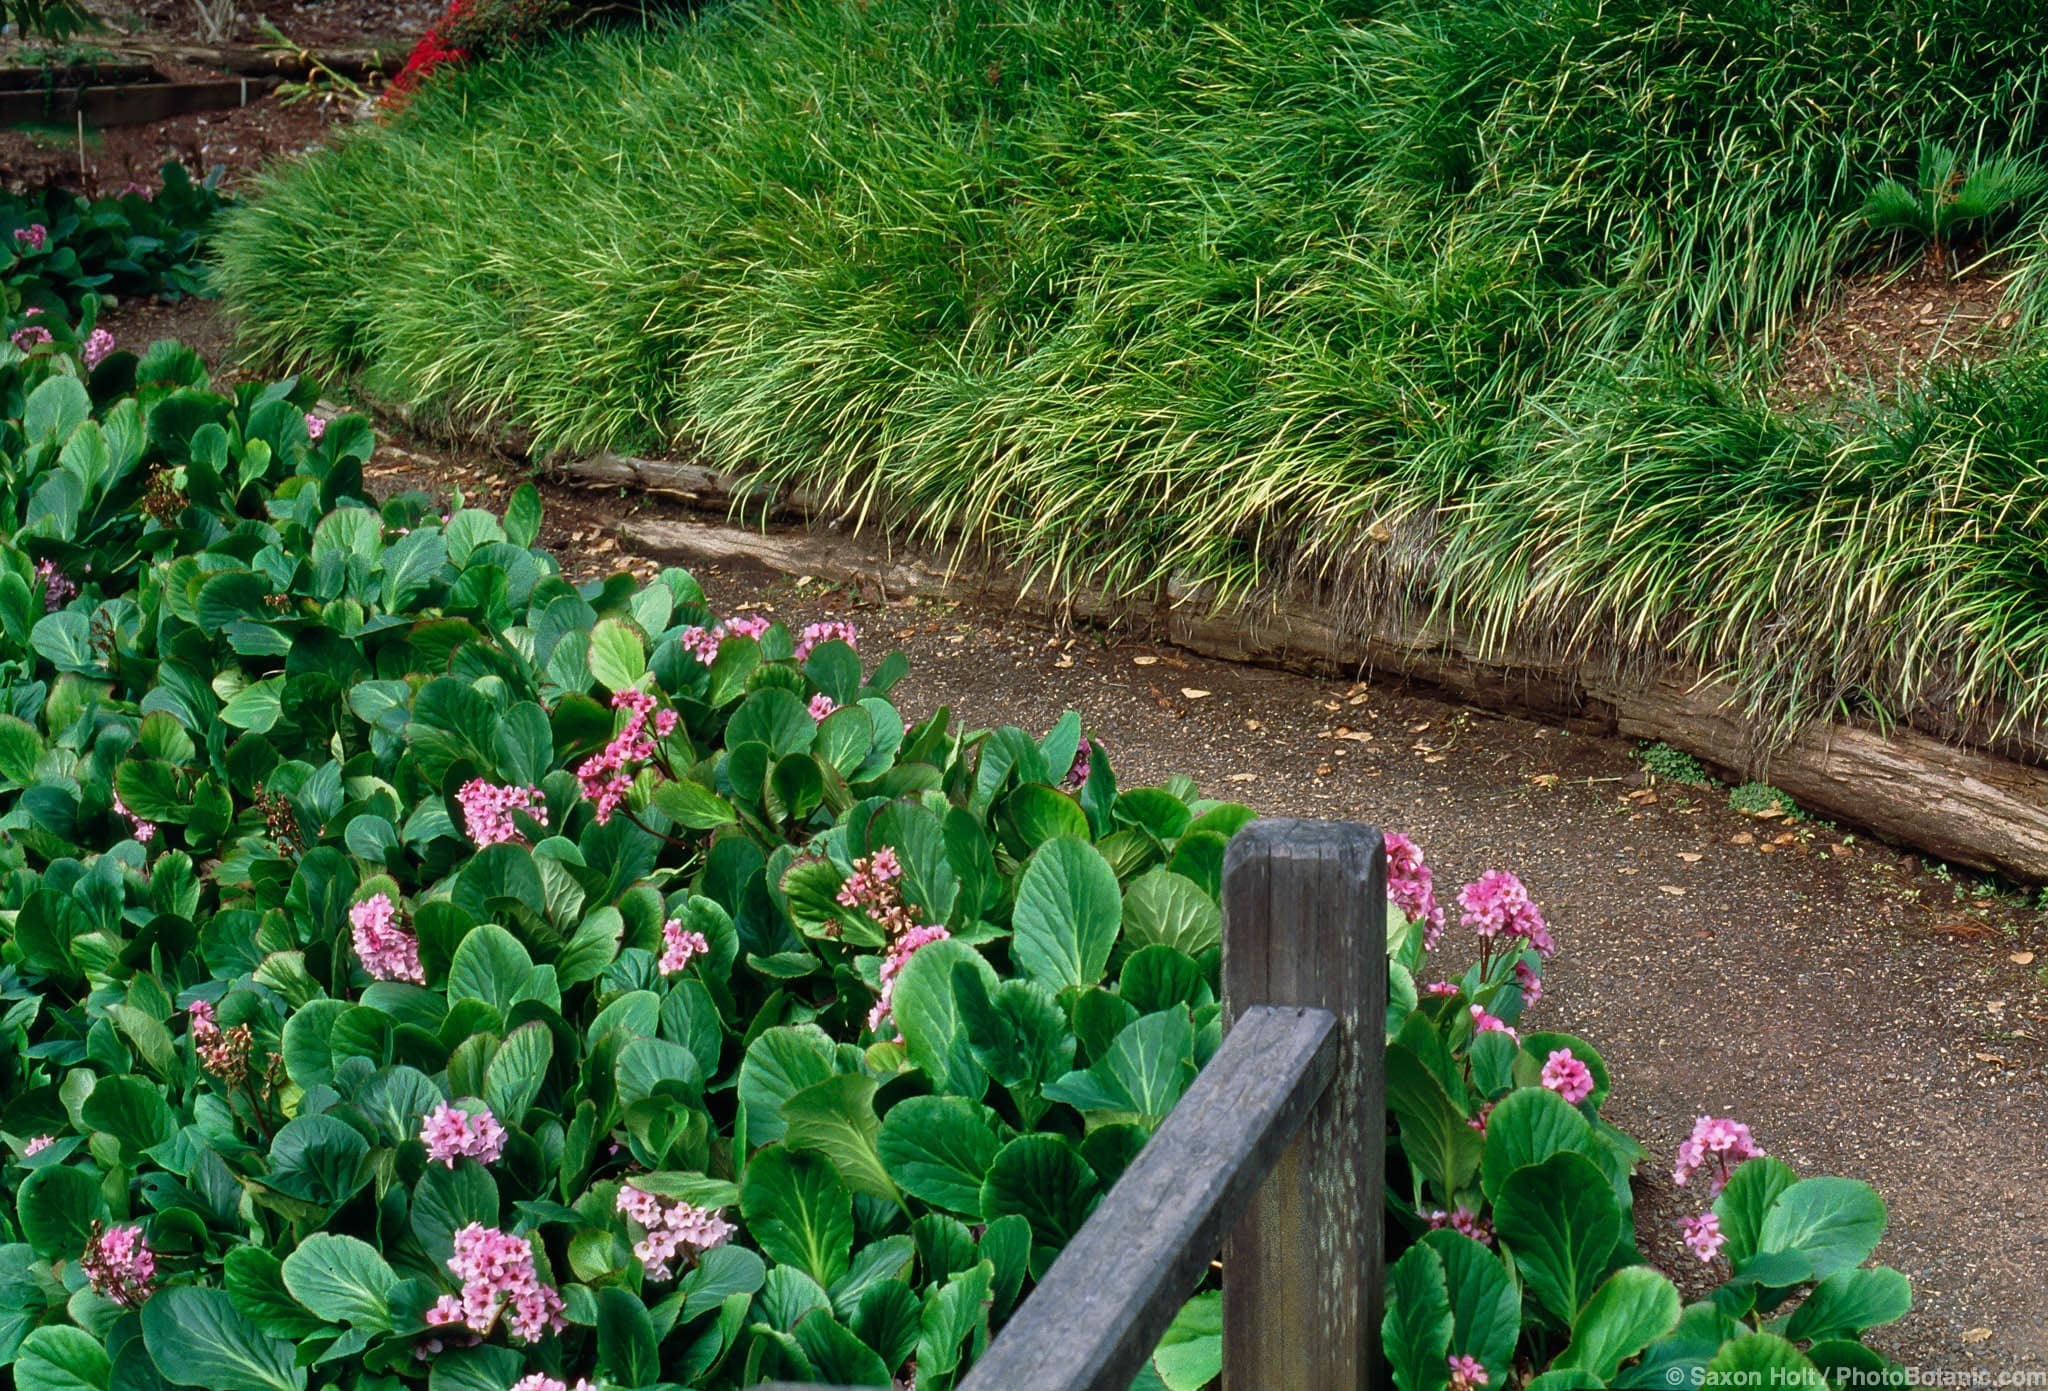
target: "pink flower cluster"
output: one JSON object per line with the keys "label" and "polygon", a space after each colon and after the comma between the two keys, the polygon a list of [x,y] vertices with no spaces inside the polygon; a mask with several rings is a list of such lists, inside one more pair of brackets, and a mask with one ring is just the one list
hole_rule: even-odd
{"label": "pink flower cluster", "polygon": [[504,1128],[487,1109],[472,1115],[443,1101],[422,1119],[420,1138],[426,1148],[429,1161],[441,1163],[453,1170],[459,1157],[471,1157],[486,1165],[497,1162],[502,1155],[506,1134]]}
{"label": "pink flower cluster", "polygon": [[1445,928],[1445,915],[1434,894],[1432,873],[1418,848],[1410,838],[1398,832],[1387,832],[1384,837],[1387,860],[1387,896],[1408,920],[1424,925],[1424,950],[1435,950]]}
{"label": "pink flower cluster", "polygon": [[841,641],[851,648],[858,648],[858,630],[851,622],[833,620],[809,624],[802,631],[794,651],[795,660],[802,662],[821,643],[833,640]]}
{"label": "pink flower cluster", "polygon": [[1681,1220],[1681,1229],[1684,1242],[1702,1263],[1711,1263],[1719,1253],[1727,1238],[1720,1228],[1718,1216],[1711,1212]]}
{"label": "pink flower cluster", "polygon": [[[584,799],[595,804],[595,821],[603,826],[630,792],[639,765],[656,754],[657,740],[673,733],[679,720],[673,709],[656,710],[653,696],[643,690],[629,689],[615,693],[612,707],[629,711],[625,724],[604,750],[584,761],[576,770]],[[651,721],[653,736],[647,733]]]}
{"label": "pink flower cluster", "polygon": [[1765,1153],[1755,1144],[1748,1125],[1729,1119],[1702,1115],[1697,1120],[1691,1136],[1680,1144],[1672,1179],[1677,1186],[1685,1186],[1696,1171],[1711,1166],[1713,1194],[1718,1195],[1725,1186],[1735,1166],[1748,1159]]}
{"label": "pink flower cluster", "polygon": [[327,427],[327,422],[324,418],[307,411],[304,415],[304,424],[311,441],[317,443],[322,437]]}
{"label": "pink flower cluster", "polygon": [[350,910],[354,949],[365,970],[374,980],[401,981],[425,985],[417,937],[399,924],[397,909],[389,895],[380,892],[354,904]]}
{"label": "pink flower cluster", "polygon": [[1568,1048],[1551,1051],[1538,1077],[1543,1087],[1558,1093],[1567,1102],[1576,1106],[1590,1096],[1595,1088],[1595,1081],[1587,1065],[1576,1057]]}
{"label": "pink flower cluster", "polygon": [[1475,1039],[1480,1034],[1492,1032],[1500,1032],[1512,1039],[1520,1039],[1517,1031],[1500,1019],[1486,1011],[1481,1005],[1473,1004],[1469,1010]]}
{"label": "pink flower cluster", "polygon": [[1463,911],[1461,921],[1486,943],[1503,936],[1524,940],[1545,959],[1555,952],[1555,943],[1541,914],[1516,876],[1506,871],[1492,869],[1459,891],[1458,901]]}
{"label": "pink flower cluster", "polygon": [[557,1290],[540,1282],[531,1245],[525,1238],[472,1222],[454,1234],[454,1254],[446,1266],[462,1283],[461,1295],[443,1295],[426,1311],[426,1322],[436,1326],[461,1325],[477,1335],[489,1335],[502,1313],[513,1336],[530,1343],[565,1326],[563,1299]]}
{"label": "pink flower cluster", "polygon": [[1490,1378],[1483,1365],[1475,1358],[1469,1355],[1451,1355],[1447,1358],[1449,1377],[1446,1391],[1476,1391],[1489,1385]]}
{"label": "pink flower cluster", "polygon": [[1090,770],[1092,754],[1096,744],[1085,734],[1078,742],[1076,752],[1063,778],[1063,786],[1068,790],[1077,790],[1084,786]]}
{"label": "pink flower cluster", "polygon": [[47,229],[43,224],[35,223],[23,228],[16,229],[13,234],[16,241],[26,246],[30,249],[39,251],[43,249],[47,240]]}
{"label": "pink flower cluster", "polygon": [[828,694],[821,692],[811,697],[807,710],[813,720],[821,722],[840,707]]}
{"label": "pink flower cluster", "polygon": [[38,325],[23,325],[12,333],[11,340],[20,351],[27,353],[38,347],[48,345],[54,340],[49,330]]}
{"label": "pink flower cluster", "polygon": [[682,647],[704,665],[711,665],[716,658],[721,643],[727,636],[738,636],[758,639],[772,625],[768,619],[758,616],[741,616],[730,618],[712,627],[694,626],[687,629],[678,637]]}
{"label": "pink flower cluster", "polygon": [[497,786],[477,777],[463,785],[455,795],[463,814],[466,832],[479,848],[521,840],[521,834],[512,819],[512,812],[523,812],[544,825],[546,821],[545,798],[538,788],[529,786]]}
{"label": "pink flower cluster", "polygon": [[1438,997],[1448,997],[1457,995],[1461,988],[1457,983],[1440,980],[1424,984],[1421,988],[1421,994]]}
{"label": "pink flower cluster", "polygon": [[23,1149],[23,1157],[31,1157],[51,1147],[55,1142],[55,1136],[48,1134],[43,1134],[31,1138],[25,1145]]}
{"label": "pink flower cluster", "polygon": [[1489,1221],[1463,1206],[1451,1211],[1436,1209],[1425,1215],[1430,1230],[1448,1228],[1489,1247],[1493,1245],[1494,1235]]}
{"label": "pink flower cluster", "polygon": [[133,838],[138,842],[147,845],[155,836],[158,829],[156,824],[136,816],[126,807],[119,795],[115,793],[112,798],[112,809],[118,814],[131,822]]}
{"label": "pink flower cluster", "polygon": [[119,1225],[104,1228],[97,1220],[93,1224],[79,1265],[93,1290],[116,1303],[131,1308],[138,1307],[150,1297],[157,1261],[139,1225]]}
{"label": "pink flower cluster", "polygon": [[512,1383],[508,1391],[597,1391],[596,1385],[586,1379],[579,1379],[572,1384],[559,1379],[549,1377],[542,1373],[532,1373]]}
{"label": "pink flower cluster", "polygon": [[1539,1003],[1543,997],[1543,988],[1540,975],[1529,967],[1526,961],[1518,960],[1514,967],[1514,979],[1522,995],[1525,1008],[1534,1006]]}
{"label": "pink flower cluster", "polygon": [[880,993],[867,1022],[870,1030],[878,1030],[891,1013],[894,985],[911,956],[921,948],[934,942],[947,939],[950,935],[945,926],[916,926],[895,939],[884,958],[879,969]]}
{"label": "pink flower cluster", "polygon": [[681,919],[670,918],[665,922],[662,930],[664,947],[657,966],[662,975],[678,974],[686,969],[692,960],[709,952],[711,946],[703,933],[685,930]]}
{"label": "pink flower cluster", "polygon": [[835,898],[841,906],[862,911],[892,936],[901,935],[917,925],[915,918],[901,901],[899,885],[902,869],[893,847],[882,846],[866,857],[857,858],[853,864],[853,873],[845,880]]}
{"label": "pink flower cluster", "polygon": [[94,368],[114,350],[116,343],[114,335],[106,328],[95,328],[82,345],[81,353],[84,364],[88,369]]}
{"label": "pink flower cluster", "polygon": [[218,1024],[213,1005],[206,1000],[195,1000],[188,1008],[191,1035],[196,1055],[205,1070],[231,1086],[239,1084],[247,1078],[249,1058],[253,1048],[253,1033],[246,1023],[224,1030]]}
{"label": "pink flower cluster", "polygon": [[659,1282],[675,1278],[677,1264],[728,1241],[736,1229],[720,1217],[717,1209],[698,1207],[680,1199],[667,1199],[626,1184],[621,1186],[617,1199],[618,1210],[645,1230],[646,1235],[633,1246],[634,1254],[642,1262],[648,1279]]}
{"label": "pink flower cluster", "polygon": [[57,612],[78,593],[77,585],[57,567],[52,560],[45,558],[37,563],[35,570],[36,578],[44,584],[46,612]]}

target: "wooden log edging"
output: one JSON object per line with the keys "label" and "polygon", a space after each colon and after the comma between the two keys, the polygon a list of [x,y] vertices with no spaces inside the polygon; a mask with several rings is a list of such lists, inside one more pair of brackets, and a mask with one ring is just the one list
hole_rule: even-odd
{"label": "wooden log edging", "polygon": [[1685,682],[1668,677],[1633,683],[1555,663],[1492,658],[1437,626],[1417,624],[1390,632],[1362,635],[1313,605],[1277,613],[1212,608],[1197,592],[1165,589],[1150,602],[1022,583],[999,567],[938,560],[899,545],[884,547],[861,537],[792,529],[754,530],[697,522],[631,520],[617,527],[622,542],[643,555],[686,563],[750,562],[787,574],[877,588],[883,595],[982,600],[1050,620],[1151,621],[1173,644],[1206,656],[1322,675],[1382,672],[1450,693],[1473,705],[1562,722],[1572,727],[1666,742],[1738,780],[1765,779],[1815,813],[1961,865],[2048,884],[2048,768],[1901,727],[1886,730],[1847,721],[1817,724],[1764,754],[1733,690],[1723,683]]}

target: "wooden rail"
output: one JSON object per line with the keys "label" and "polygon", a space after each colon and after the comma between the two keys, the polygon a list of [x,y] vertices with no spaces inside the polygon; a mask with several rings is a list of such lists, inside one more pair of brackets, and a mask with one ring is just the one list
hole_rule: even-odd
{"label": "wooden rail", "polygon": [[[1225,1391],[1362,1391],[1375,1383],[1381,1311],[1384,1159],[1385,865],[1381,836],[1368,826],[1268,819],[1254,823],[1232,840],[1223,872],[1225,1041],[1208,1065],[960,1384],[960,1391],[1126,1391],[1222,1245]],[[835,1391],[782,1382],[767,1391]]]}

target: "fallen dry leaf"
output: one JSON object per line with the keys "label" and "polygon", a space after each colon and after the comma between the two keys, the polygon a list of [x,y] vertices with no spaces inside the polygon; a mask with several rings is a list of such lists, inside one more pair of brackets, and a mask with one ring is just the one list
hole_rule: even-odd
{"label": "fallen dry leaf", "polygon": [[1068,669],[1074,666],[1074,660],[1069,656],[1062,656],[1055,661],[1054,666],[1059,669]]}
{"label": "fallen dry leaf", "polygon": [[1247,772],[1241,772],[1227,775],[1227,780],[1233,782],[1251,782],[1257,780],[1258,774]]}
{"label": "fallen dry leaf", "polygon": [[1755,836],[1747,831],[1735,835],[1730,838],[1730,844],[1747,846],[1755,843]]}
{"label": "fallen dry leaf", "polygon": [[2004,1056],[1985,1053],[1974,1053],[1973,1056],[1977,1061],[1989,1064],[2004,1064],[2006,1060]]}
{"label": "fallen dry leaf", "polygon": [[1966,1343],[1974,1343],[1988,1340],[1992,1335],[1992,1329],[1980,1327],[1965,1331],[1962,1336],[1962,1341]]}
{"label": "fallen dry leaf", "polygon": [[1263,728],[1262,722],[1256,719],[1245,719],[1245,728],[1250,731],[1257,731]]}
{"label": "fallen dry leaf", "polygon": [[1140,666],[1149,666],[1157,664],[1159,657],[1148,655],[1133,657],[1133,664]]}
{"label": "fallen dry leaf", "polygon": [[1529,780],[1535,786],[1542,788],[1550,788],[1556,786],[1559,781],[1559,775],[1552,773],[1539,773],[1531,776]]}
{"label": "fallen dry leaf", "polygon": [[1197,700],[1209,697],[1211,692],[1205,689],[1183,687],[1180,692],[1184,697],[1191,700]]}
{"label": "fallen dry leaf", "polygon": [[1684,896],[1688,890],[1680,886],[1666,884],[1658,886],[1660,892],[1674,896]]}
{"label": "fallen dry leaf", "polygon": [[1321,764],[1316,767],[1315,774],[1320,777],[1330,775],[1333,771],[1332,765],[1326,764]]}
{"label": "fallen dry leaf", "polygon": [[2010,954],[2009,959],[2012,963],[2023,966],[2031,964],[2035,959],[2035,954],[2031,951],[2023,951]]}
{"label": "fallen dry leaf", "polygon": [[1679,852],[1679,858],[1686,863],[1696,863],[1700,861],[1704,858],[1702,854],[1697,852]]}

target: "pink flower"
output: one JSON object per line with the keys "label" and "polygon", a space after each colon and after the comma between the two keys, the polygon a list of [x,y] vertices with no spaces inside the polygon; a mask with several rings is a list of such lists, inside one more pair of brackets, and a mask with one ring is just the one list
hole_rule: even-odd
{"label": "pink flower", "polygon": [[135,841],[147,845],[155,836],[158,829],[156,824],[136,816],[126,808],[119,795],[115,793],[112,798],[112,810],[132,822],[132,834]]}
{"label": "pink flower", "polygon": [[120,196],[136,196],[148,201],[153,201],[156,192],[151,186],[133,181],[125,183],[120,192]]}
{"label": "pink flower", "polygon": [[308,412],[304,414],[304,424],[310,440],[316,443],[321,439],[327,427],[327,421],[314,413]]}
{"label": "pink flower", "polygon": [[1424,950],[1433,950],[1441,938],[1445,924],[1445,916],[1434,895],[1432,873],[1412,840],[1398,832],[1386,832],[1384,837],[1388,866],[1387,894],[1389,899],[1405,918],[1424,925]]}
{"label": "pink flower", "polygon": [[642,1262],[648,1280],[662,1282],[675,1277],[677,1263],[727,1242],[736,1229],[720,1217],[717,1209],[698,1207],[680,1199],[668,1199],[628,1185],[622,1185],[617,1198],[618,1210],[645,1230],[645,1236],[634,1245],[634,1253]]}
{"label": "pink flower", "polygon": [[1719,1253],[1727,1238],[1721,1231],[1718,1216],[1708,1212],[1695,1217],[1682,1219],[1681,1226],[1684,1242],[1702,1263],[1711,1263]]}
{"label": "pink flower", "polygon": [[82,346],[82,356],[84,364],[88,369],[94,368],[114,350],[116,342],[114,335],[106,328],[95,328]]}
{"label": "pink flower", "polygon": [[1517,1031],[1479,1005],[1474,1003],[1469,1010],[1472,1022],[1474,1036],[1490,1032],[1500,1032],[1513,1039],[1518,1039]]}
{"label": "pink flower", "polygon": [[1702,1115],[1697,1120],[1691,1136],[1680,1144],[1672,1181],[1679,1186],[1685,1186],[1693,1174],[1711,1162],[1712,1192],[1718,1195],[1725,1186],[1734,1167],[1747,1159],[1760,1156],[1764,1153],[1755,1143],[1748,1126],[1731,1119]]}
{"label": "pink flower", "polygon": [[13,234],[16,241],[26,246],[30,249],[39,251],[44,248],[47,238],[47,229],[43,224],[35,223],[23,228],[16,229]]}
{"label": "pink flower", "polygon": [[676,974],[685,970],[693,959],[710,952],[710,944],[704,934],[685,930],[680,919],[670,918],[663,924],[664,949],[658,963],[660,972],[664,975]]}
{"label": "pink flower", "polygon": [[1522,994],[1524,1007],[1529,1008],[1539,1003],[1543,997],[1543,989],[1540,975],[1529,967],[1526,961],[1518,960],[1514,967],[1514,979]]}
{"label": "pink flower", "polygon": [[350,910],[354,949],[365,970],[373,979],[425,984],[417,937],[399,924],[397,909],[388,895],[380,892],[354,904]]}
{"label": "pink flower", "polygon": [[1095,742],[1085,734],[1078,742],[1076,752],[1064,776],[1063,785],[1068,791],[1078,790],[1084,786],[1090,771]]}
{"label": "pink flower", "polygon": [[893,991],[896,980],[912,955],[921,948],[934,942],[947,939],[950,935],[945,926],[917,926],[895,940],[884,957],[880,969],[880,995],[867,1020],[869,1030],[878,1030],[889,1015],[893,1004]]}
{"label": "pink flower", "polygon": [[1493,1245],[1494,1235],[1489,1222],[1484,1218],[1464,1207],[1459,1207],[1453,1211],[1435,1210],[1425,1215],[1430,1230],[1448,1228],[1489,1247]]}
{"label": "pink flower", "polygon": [[35,348],[51,343],[54,339],[48,330],[38,325],[26,325],[14,331],[10,339],[18,349],[24,353],[32,352]]}
{"label": "pink flower", "polygon": [[501,1157],[506,1136],[504,1128],[486,1109],[472,1115],[443,1101],[423,1118],[420,1136],[431,1162],[439,1162],[453,1170],[459,1157],[471,1157],[486,1165],[494,1163]]}
{"label": "pink flower", "polygon": [[1422,988],[1422,993],[1429,996],[1446,997],[1458,995],[1461,986],[1453,982],[1440,980],[1425,984]]}
{"label": "pink flower", "polygon": [[[654,697],[644,691],[629,688],[613,695],[613,707],[629,711],[625,723],[603,751],[585,760],[576,770],[584,799],[595,804],[595,820],[604,825],[629,794],[639,766],[658,752],[657,739],[674,731],[678,718],[669,710],[656,711]],[[647,734],[651,716],[655,735]]]}
{"label": "pink flower", "polygon": [[726,619],[722,626],[726,633],[758,640],[772,625],[768,617],[757,615],[743,615]]}
{"label": "pink flower", "polygon": [[816,721],[821,722],[839,708],[837,703],[828,695],[821,692],[812,697],[808,707],[810,716]]}
{"label": "pink flower", "polygon": [[1447,1391],[1476,1391],[1489,1385],[1489,1377],[1483,1366],[1477,1359],[1467,1355],[1452,1355],[1448,1357],[1449,1379]]}
{"label": "pink flower", "polygon": [[190,1033],[196,1056],[204,1069],[232,1087],[246,1080],[250,1053],[253,1048],[253,1032],[246,1023],[223,1030],[218,1023],[213,1005],[206,1000],[195,1000],[188,1007]]}
{"label": "pink flower", "polygon": [[703,665],[710,666],[716,658],[722,638],[719,629],[693,626],[684,630],[679,636],[680,645]]}
{"label": "pink flower", "polygon": [[532,1246],[525,1238],[472,1222],[454,1234],[454,1255],[446,1264],[462,1283],[459,1300],[444,1296],[429,1311],[428,1322],[438,1324],[459,1323],[477,1335],[489,1335],[502,1314],[513,1337],[529,1343],[566,1325],[560,1292],[539,1282]]}
{"label": "pink flower", "polygon": [[95,1220],[79,1264],[93,1290],[116,1303],[131,1308],[140,1306],[151,1294],[156,1261],[139,1225],[119,1225],[105,1228]]}
{"label": "pink flower", "polygon": [[521,840],[521,834],[512,818],[514,812],[521,812],[546,825],[546,800],[538,788],[529,786],[496,786],[478,777],[463,785],[455,795],[463,813],[466,832],[479,848]]}
{"label": "pink flower", "polygon": [[46,558],[37,563],[34,574],[44,584],[46,612],[57,612],[78,593],[77,586],[50,559]]}
{"label": "pink flower", "polygon": [[1463,911],[1461,921],[1486,943],[1502,935],[1525,940],[1546,959],[1555,951],[1555,944],[1542,917],[1517,877],[1507,871],[1491,870],[1460,890],[1458,900]]}
{"label": "pink flower", "polygon": [[1557,1093],[1570,1104],[1577,1105],[1591,1095],[1595,1087],[1595,1082],[1589,1068],[1568,1049],[1552,1050],[1540,1073],[1541,1086]]}
{"label": "pink flower", "polygon": [[579,1379],[573,1384],[538,1373],[532,1373],[512,1383],[509,1391],[598,1391],[588,1379]]}
{"label": "pink flower", "polygon": [[1496,1103],[1490,1101],[1481,1103],[1478,1115],[1468,1119],[1467,1126],[1483,1136],[1486,1134],[1492,1111],[1495,1107]]}
{"label": "pink flower", "polygon": [[816,646],[827,641],[838,640],[853,648],[858,648],[858,631],[852,623],[841,621],[824,621],[810,624],[803,629],[794,650],[795,659],[800,662],[806,659]]}
{"label": "pink flower", "polygon": [[55,1142],[55,1136],[47,1134],[43,1134],[31,1138],[25,1145],[23,1149],[23,1157],[31,1157],[51,1147]]}

